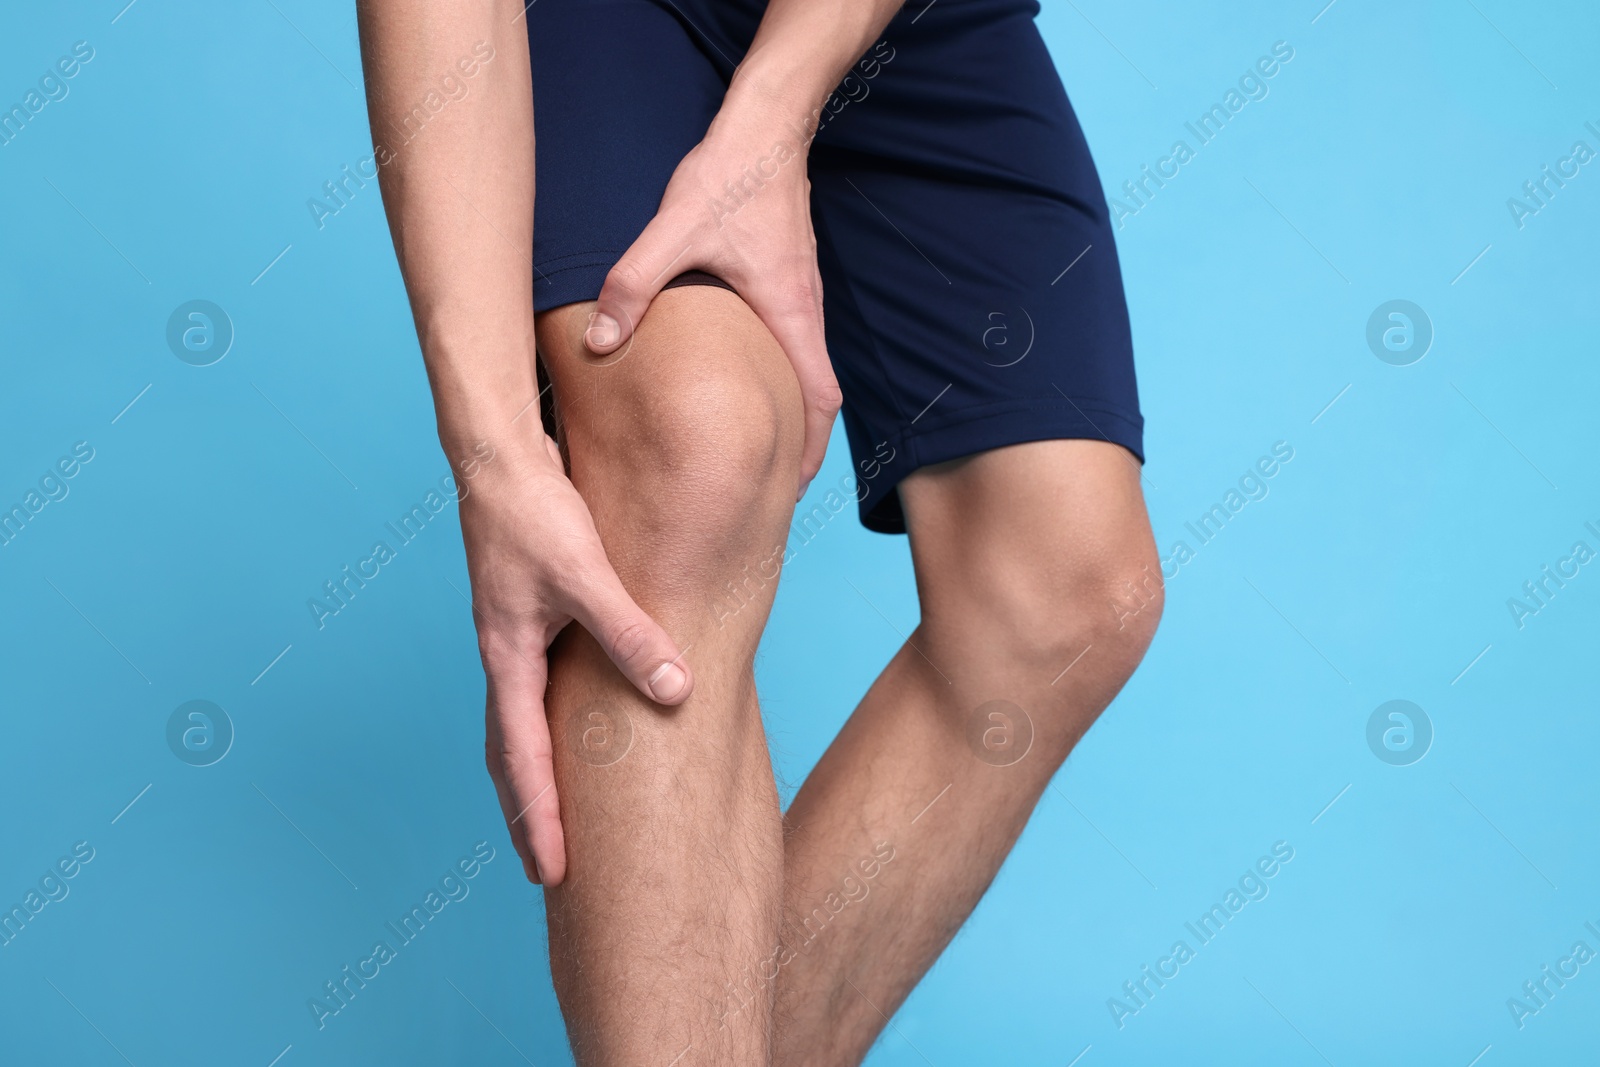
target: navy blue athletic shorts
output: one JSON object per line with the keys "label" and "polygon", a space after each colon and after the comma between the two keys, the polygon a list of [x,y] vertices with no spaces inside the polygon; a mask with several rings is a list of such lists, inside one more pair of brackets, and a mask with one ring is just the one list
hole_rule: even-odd
{"label": "navy blue athletic shorts", "polygon": [[[865,526],[884,533],[905,531],[896,485],[916,468],[1016,443],[1059,438],[1107,439],[1143,459],[1142,432],[1125,299],[1107,206],[1085,139],[1034,21],[1035,0],[911,0],[824,105],[809,163],[828,347],[845,398],[842,414],[856,467],[851,481]],[[764,0],[545,0],[528,7],[537,139],[534,302],[539,310],[597,298],[606,275],[651,220],[676,164],[703,138],[764,11]]]}

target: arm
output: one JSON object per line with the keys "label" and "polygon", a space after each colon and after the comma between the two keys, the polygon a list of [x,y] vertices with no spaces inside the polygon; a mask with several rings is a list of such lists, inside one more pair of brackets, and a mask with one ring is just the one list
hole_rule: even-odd
{"label": "arm", "polygon": [[877,39],[904,1],[898,0],[771,0],[750,48],[733,81],[723,111],[731,106],[775,114],[778,121],[799,121],[803,115],[814,131],[820,108],[854,64]]}
{"label": "arm", "polygon": [[[841,395],[827,355],[823,331],[822,294],[810,217],[806,159],[826,98],[899,10],[902,0],[771,0],[755,37],[704,140],[680,164],[666,190],[658,214],[607,278],[586,343],[596,353],[607,354],[623,344],[671,273],[699,267],[731,283],[777,339],[796,371],[805,405],[806,437],[799,483],[800,495],[820,467]],[[752,169],[760,172],[761,185],[743,202],[730,198],[726,183],[740,184]]]}
{"label": "arm", "polygon": [[587,507],[566,477],[556,445],[543,432],[536,397],[532,262],[534,131],[528,52],[520,0],[459,4],[441,0],[361,0],[358,10],[371,123],[382,194],[435,401],[440,440],[461,489],[461,520],[473,592],[473,611],[488,687],[486,758],[512,838],[531,879],[557,885],[565,874],[565,856],[543,703],[548,645],[574,618],[592,633],[625,675],[651,699],[678,704],[694,685],[674,643],[627,595],[606,557]]}

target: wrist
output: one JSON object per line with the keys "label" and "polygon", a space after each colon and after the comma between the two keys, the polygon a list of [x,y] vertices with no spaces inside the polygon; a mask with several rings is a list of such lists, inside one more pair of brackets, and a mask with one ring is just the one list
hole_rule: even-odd
{"label": "wrist", "polygon": [[438,438],[453,475],[460,481],[476,481],[485,476],[491,481],[560,469],[560,464],[551,456],[535,382],[514,383],[503,391],[488,391],[478,388],[469,393],[449,390],[434,382]]}
{"label": "wrist", "polygon": [[465,330],[434,330],[418,331],[435,408],[439,441],[455,469],[458,461],[466,461],[485,445],[497,451],[515,452],[519,446],[542,437],[539,392],[533,367],[536,358],[531,333],[525,340],[512,336],[474,336]]}
{"label": "wrist", "polygon": [[808,151],[826,100],[832,89],[819,78],[814,67],[769,50],[748,55],[735,74],[711,130],[755,141],[786,140],[801,154]]}
{"label": "wrist", "polygon": [[803,55],[772,45],[754,48],[736,71],[710,133],[757,144],[785,139],[799,154],[806,155],[819,129],[852,102],[865,100],[872,92],[872,82],[895,57],[895,48],[882,39],[851,65],[838,68],[823,57]]}
{"label": "wrist", "polygon": [[[527,418],[517,425],[513,433],[503,433],[496,438],[481,437],[469,446],[444,446],[451,471],[464,506],[470,500],[473,508],[512,498],[534,480],[545,477],[565,478],[561,463],[553,453],[549,441],[537,419],[537,412],[530,412]],[[523,426],[531,419],[531,426]]]}

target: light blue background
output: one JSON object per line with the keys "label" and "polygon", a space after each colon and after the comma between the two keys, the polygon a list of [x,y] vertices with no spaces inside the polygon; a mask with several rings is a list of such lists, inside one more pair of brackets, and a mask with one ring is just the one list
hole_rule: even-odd
{"label": "light blue background", "polygon": [[[1505,1003],[1600,921],[1595,654],[1600,567],[1589,565],[1519,631],[1505,603],[1600,521],[1595,402],[1600,164],[1591,164],[1519,231],[1505,201],[1600,123],[1593,5],[1489,0],[1186,3],[1048,0],[1040,20],[1113,196],[1278,40],[1295,59],[1119,233],[1148,423],[1148,497],[1162,554],[1278,440],[1294,446],[1293,462],[1169,583],[1167,618],[1143,668],[1064,768],[977,914],[895,1020],[871,1064],[1442,1064],[1548,1064],[1593,1055],[1600,966],[1592,963],[1519,1031]],[[352,8],[300,0],[136,0],[13,7],[0,20],[0,103],[12,104],[78,39],[96,56],[0,155],[0,502],[9,508],[80,439],[96,456],[1,554],[0,904],[11,905],[80,839],[97,855],[0,955],[0,1061],[10,1064],[500,1064],[570,1062],[546,969],[541,894],[522,880],[481,763],[482,693],[453,508],[319,633],[304,603],[446,471],[375,184],[318,231],[305,200],[369,151]],[[907,631],[918,616],[905,542],[864,533],[845,515],[801,551],[786,574],[759,667],[777,768],[789,796],[900,639],[846,580]],[[499,850],[471,889],[319,1033],[305,1002],[480,839]],[[1271,887],[1119,1031],[1107,1002],[1277,840],[1296,850]],[[174,707],[197,697],[225,706],[238,734],[225,760],[200,770],[173,758],[163,732]],[[226,307],[238,333],[228,357],[205,369],[179,362],[163,340],[171,310],[195,297]],[[1363,338],[1372,309],[1396,297],[1421,304],[1437,331],[1427,358],[1404,368],[1378,361]],[[1390,767],[1366,747],[1367,716],[1393,697],[1422,705],[1437,735],[1421,763]],[[848,470],[841,434],[819,486]]]}

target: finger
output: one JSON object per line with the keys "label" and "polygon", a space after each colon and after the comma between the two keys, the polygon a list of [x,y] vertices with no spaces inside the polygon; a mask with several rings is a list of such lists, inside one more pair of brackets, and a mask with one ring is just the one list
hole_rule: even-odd
{"label": "finger", "polygon": [[530,850],[536,879],[548,887],[558,885],[564,878],[566,864],[558,798],[556,793],[550,734],[544,706],[545,664],[542,648],[522,649],[490,666],[491,714],[497,726],[503,778],[509,799],[508,824],[514,839],[521,838]]}
{"label": "finger", "polygon": [[694,687],[693,674],[676,643],[627,593],[608,561],[602,557],[583,569],[584,585],[572,590],[566,610],[596,639],[611,660],[638,690],[651,700],[664,705],[678,705],[688,698]]}
{"label": "finger", "polygon": [[513,846],[522,863],[525,875],[531,883],[538,884],[539,880],[532,858],[532,851],[525,835],[514,821],[516,810],[505,775],[503,757],[503,745],[495,711],[495,700],[492,684],[486,705],[485,726],[485,751],[486,763]]}
{"label": "finger", "polygon": [[586,345],[595,353],[605,355],[614,352],[631,337],[636,326],[675,269],[679,272],[688,268],[684,263],[691,246],[677,237],[668,235],[666,225],[658,218],[649,225],[608,274],[584,337]]}
{"label": "finger", "polygon": [[771,332],[792,364],[800,386],[805,415],[805,438],[802,452],[798,499],[818,472],[824,459],[833,422],[842,404],[842,395],[827,352],[821,304],[820,280],[813,275],[811,281],[776,284],[772,293],[765,285],[753,286],[746,299]]}

